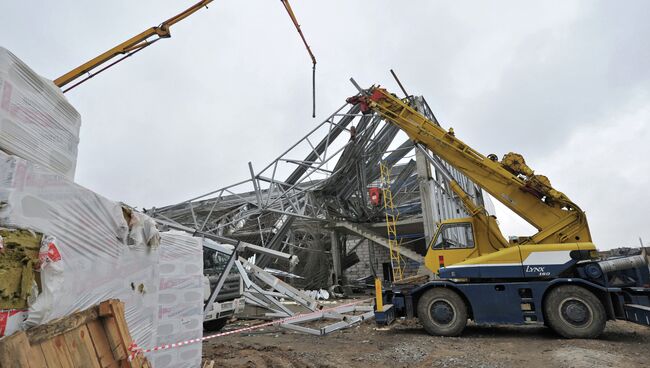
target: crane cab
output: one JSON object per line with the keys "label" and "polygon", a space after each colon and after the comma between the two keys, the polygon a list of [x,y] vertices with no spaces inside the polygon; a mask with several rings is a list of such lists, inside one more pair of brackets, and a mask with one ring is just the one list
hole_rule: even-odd
{"label": "crane cab", "polygon": [[477,216],[463,218],[451,219],[441,222],[427,250],[425,261],[426,267],[434,273],[438,273],[441,268],[463,262],[469,259],[493,253],[509,246],[499,229],[495,218],[491,216]]}
{"label": "crane cab", "polygon": [[476,236],[474,230],[473,222],[471,218],[463,218],[459,219],[448,220],[441,223],[428,247],[425,259],[425,264],[428,269],[434,273],[438,273],[440,268],[445,266],[462,262],[469,258],[477,256],[478,251],[475,240]]}
{"label": "crane cab", "polygon": [[491,216],[474,217],[446,220],[441,223],[427,250],[424,263],[428,269],[442,278],[535,278],[556,277],[574,265],[577,261],[589,258],[596,249],[594,243],[527,244],[508,243],[498,229],[495,218]]}

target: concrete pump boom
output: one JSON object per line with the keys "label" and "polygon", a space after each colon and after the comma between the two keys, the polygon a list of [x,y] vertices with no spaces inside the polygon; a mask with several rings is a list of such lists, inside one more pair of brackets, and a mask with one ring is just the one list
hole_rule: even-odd
{"label": "concrete pump boom", "polygon": [[[200,9],[206,6],[214,0],[202,0],[180,13],[170,18],[163,22],[158,26],[152,27],[112,48],[54,80],[54,84],[59,87],[63,87],[83,76],[89,74],[86,78],[63,91],[65,92],[91,78],[95,75],[110,67],[161,39],[171,37],[170,27],[175,24],[186,18]],[[119,55],[124,55],[123,57],[103,68],[94,74],[90,74],[90,72]],[[156,37],[154,40],[148,40],[152,37]]]}

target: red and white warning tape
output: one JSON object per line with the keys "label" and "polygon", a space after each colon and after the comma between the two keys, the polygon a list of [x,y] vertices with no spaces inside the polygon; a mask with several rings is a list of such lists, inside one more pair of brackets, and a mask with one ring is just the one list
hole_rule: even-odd
{"label": "red and white warning tape", "polygon": [[370,298],[349,303],[312,312],[297,315],[256,325],[225,332],[215,334],[169,344],[160,345],[152,348],[144,349],[138,346],[134,340],[128,348],[129,354],[129,361],[133,360],[136,356],[146,353],[170,349],[204,341],[219,337],[255,330],[264,327],[285,323],[295,319],[335,310],[339,308],[352,306],[374,300],[374,298]]}

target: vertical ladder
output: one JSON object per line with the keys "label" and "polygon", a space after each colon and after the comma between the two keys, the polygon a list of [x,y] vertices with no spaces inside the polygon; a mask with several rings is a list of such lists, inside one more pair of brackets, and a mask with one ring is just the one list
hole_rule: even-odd
{"label": "vertical ladder", "polygon": [[396,223],[398,219],[399,214],[396,212],[393,201],[393,196],[390,187],[391,183],[390,176],[390,169],[383,161],[380,162],[381,184],[387,233],[393,278],[393,281],[399,281],[403,279],[404,269],[404,263],[400,255],[400,243],[397,239]]}

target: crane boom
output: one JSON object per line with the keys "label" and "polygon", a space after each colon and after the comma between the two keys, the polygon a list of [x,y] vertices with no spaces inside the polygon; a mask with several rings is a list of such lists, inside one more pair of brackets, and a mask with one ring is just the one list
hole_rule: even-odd
{"label": "crane boom", "polygon": [[[125,56],[96,72],[63,91],[65,92],[71,89],[104,70],[114,65],[125,58],[163,38],[171,38],[170,27],[188,17],[195,12],[211,3],[214,0],[202,0],[180,13],[164,21],[158,26],[154,26],[127,40],[92,59],[84,63],[54,80],[55,85],[59,87],[63,87],[92,71],[120,55]],[[157,36],[158,37],[150,41],[149,38]]]}
{"label": "crane boom", "polygon": [[456,168],[506,206],[536,228],[538,232],[528,239],[523,241],[522,244],[591,242],[591,237],[584,212],[564,194],[554,189],[545,176],[536,174],[526,164],[522,156],[515,153],[507,153],[499,163],[495,155],[484,156],[457,138],[451,128],[447,131],[429,120],[413,108],[405,101],[398,98],[381,88],[373,87],[366,94],[348,99],[352,103],[362,103],[362,109],[375,111],[385,119],[401,128],[411,139],[422,144],[451,165]]}
{"label": "crane boom", "polygon": [[[482,155],[457,138],[452,129],[445,130],[409,106],[411,96],[402,100],[377,86],[348,99],[348,103],[359,104],[363,113],[375,113],[402,129],[415,142],[418,149],[429,148],[423,152],[449,183],[449,188],[464,203],[471,217],[446,219],[441,222],[424,258],[424,266],[439,278],[426,282],[393,283],[390,289],[382,290],[380,282],[376,282],[376,302],[375,320],[382,324],[390,324],[395,318],[416,316],[431,335],[458,336],[471,318],[477,324],[545,324],[566,338],[594,338],[602,333],[607,319],[622,319],[650,326],[650,275],[647,261],[643,255],[601,261],[591,238],[585,214],[567,196],[553,188],[545,176],[535,174],[518,153],[508,153],[499,161],[495,155]],[[428,154],[429,149],[539,230],[533,237],[506,241],[498,228],[495,218],[475,204],[437,157]]]}

